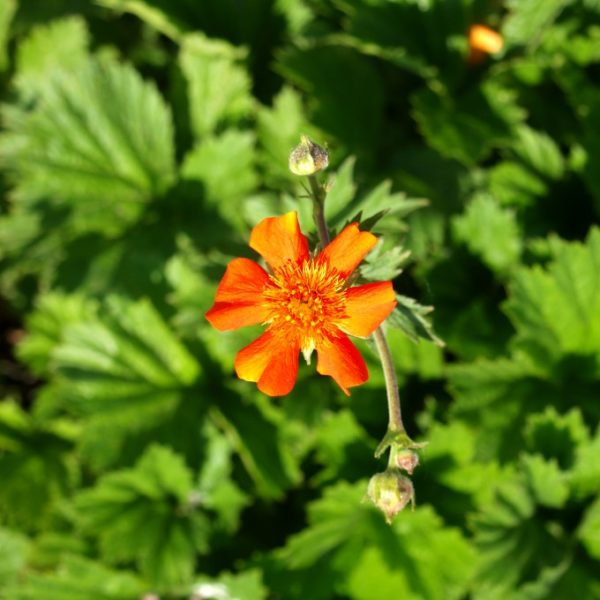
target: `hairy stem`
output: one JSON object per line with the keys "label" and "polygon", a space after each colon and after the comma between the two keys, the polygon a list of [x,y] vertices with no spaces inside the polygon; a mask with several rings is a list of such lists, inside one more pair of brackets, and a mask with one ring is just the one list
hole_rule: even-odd
{"label": "hairy stem", "polygon": [[388,430],[395,432],[404,432],[405,430],[402,419],[399,391],[397,377],[388,343],[382,327],[378,327],[372,335],[376,345],[382,366],[385,380],[388,406],[388,413],[389,417]]}
{"label": "hairy stem", "polygon": [[[399,391],[397,377],[388,343],[383,329],[379,327],[372,335],[381,361],[385,380],[389,415],[388,430],[392,432],[404,432],[405,430],[402,419]],[[309,181],[313,198],[313,216],[317,229],[321,246],[325,247],[330,241],[329,233],[325,219],[324,209],[326,193],[324,189],[318,182],[315,176],[311,174]]]}
{"label": "hairy stem", "polygon": [[330,241],[329,233],[325,219],[324,208],[325,198],[326,194],[324,188],[319,184],[315,175],[309,175],[309,181],[313,198],[313,218],[316,225],[321,246],[324,248]]}

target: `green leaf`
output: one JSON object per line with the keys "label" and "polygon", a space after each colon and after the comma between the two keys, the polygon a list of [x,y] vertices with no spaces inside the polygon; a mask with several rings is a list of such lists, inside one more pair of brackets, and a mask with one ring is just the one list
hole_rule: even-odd
{"label": "green leaf", "polygon": [[381,131],[382,115],[384,98],[381,78],[378,72],[366,58],[349,49],[336,46],[321,46],[298,50],[287,50],[279,56],[278,70],[290,81],[311,95],[312,120],[315,125],[344,144],[350,153],[356,152],[364,155],[364,160],[370,160],[367,154],[377,144]]}
{"label": "green leaf", "polygon": [[200,512],[194,495],[192,474],[181,457],[167,448],[155,445],[147,450],[134,468],[110,473],[101,478],[94,488],[81,492],[77,497],[76,502],[79,518],[85,530],[99,538],[101,551],[105,560],[112,564],[134,560],[140,570],[151,583],[161,589],[180,584],[190,583],[196,562],[196,552],[205,550],[210,525],[204,514]]}
{"label": "green leaf", "polygon": [[[97,3],[108,8],[118,12],[130,12],[147,23],[152,27],[174,40],[179,40],[188,29],[185,17],[191,6],[190,0],[185,0],[174,5],[162,6],[162,2],[139,0],[97,0]],[[176,9],[173,13],[168,9],[174,7]]]}
{"label": "green leaf", "polygon": [[263,587],[261,573],[258,569],[253,569],[234,574],[228,573],[221,574],[218,578],[202,577],[197,577],[196,582],[193,587],[193,591],[196,596],[200,598],[212,598],[222,600],[265,600],[267,597],[267,590]]}
{"label": "green leaf", "polygon": [[[592,354],[600,358],[600,322],[597,317],[600,311],[600,229],[594,228],[590,233],[585,244],[554,241],[554,259],[546,270],[538,266],[518,270],[510,287],[510,296],[505,306],[506,310],[517,329],[516,343],[523,348],[542,348],[549,364],[567,354],[584,355]],[[591,372],[598,372],[599,363],[591,366]]]}
{"label": "green leaf", "polygon": [[401,219],[411,212],[426,205],[428,201],[420,199],[407,198],[404,193],[391,193],[391,182],[387,179],[374,188],[365,191],[361,190],[357,193],[358,187],[354,181],[355,157],[348,157],[340,167],[337,172],[326,184],[327,194],[325,204],[326,219],[331,229],[340,231],[349,222],[359,221],[362,230],[369,230],[377,225],[377,229],[393,235],[405,231],[406,227]]}
{"label": "green leaf", "polygon": [[473,166],[490,155],[492,149],[506,144],[510,138],[512,127],[524,118],[523,112],[516,104],[513,92],[507,88],[502,88],[492,81],[479,86],[469,88],[459,96],[444,89],[428,88],[419,91],[412,96],[414,116],[422,133],[429,145],[446,157],[453,158],[468,166]]}
{"label": "green leaf", "polygon": [[18,199],[33,200],[48,198],[58,205],[70,207],[90,229],[103,224],[107,229],[119,228],[138,217],[144,204],[167,189],[174,179],[174,159],[173,136],[170,112],[154,86],[144,82],[135,70],[127,65],[90,60],[81,68],[61,73],[46,82],[40,102],[32,112],[26,112],[14,106],[7,108],[4,113],[6,132],[0,137],[0,156],[15,183],[14,193]]}
{"label": "green leaf", "polygon": [[54,357],[57,365],[67,377],[71,374],[91,377],[82,387],[90,391],[90,397],[99,399],[103,382],[102,373],[113,377],[112,396],[118,395],[118,388],[114,385],[122,376],[124,382],[138,383],[145,382],[149,385],[166,391],[191,385],[197,379],[199,368],[195,360],[174,336],[154,307],[146,300],[133,302],[113,297],[108,302],[108,314],[104,321],[79,323],[69,328],[65,335],[65,341],[57,350]]}
{"label": "green leaf", "polygon": [[510,205],[520,207],[527,207],[536,203],[538,199],[546,196],[552,183],[564,177],[566,168],[565,161],[559,147],[553,138],[542,132],[533,129],[525,125],[520,125],[516,130],[516,138],[514,144],[506,151],[510,159],[495,166],[490,170],[490,191],[505,205]]}
{"label": "green leaf", "polygon": [[[471,547],[456,529],[446,528],[431,508],[426,507],[402,514],[391,527],[386,525],[383,518],[372,506],[359,502],[366,489],[365,481],[350,485],[342,482],[326,489],[323,497],[309,505],[309,527],[289,539],[285,548],[278,554],[292,570],[304,569],[323,561],[332,566],[338,582],[336,588],[353,598],[372,598],[374,580],[378,582],[378,589],[389,590],[391,594],[413,599],[422,598],[458,598],[464,593],[472,571],[474,558]],[[450,556],[446,550],[453,547],[453,552]]]}
{"label": "green leaf", "polygon": [[478,452],[481,457],[489,459],[497,455],[514,457],[520,447],[517,437],[527,413],[542,409],[547,404],[552,402],[556,393],[544,380],[544,373],[535,368],[530,362],[505,359],[489,360],[480,359],[471,363],[450,365],[448,369],[450,388],[455,399],[453,410],[455,415],[475,425],[479,433]]}
{"label": "green leaf", "polygon": [[438,344],[415,344],[403,331],[389,328],[387,332],[388,343],[390,347],[396,368],[397,368],[400,376],[404,374],[415,374],[420,378],[424,380],[437,379],[441,378],[444,371],[444,367],[443,350]]}
{"label": "green leaf", "polygon": [[302,29],[313,19],[313,13],[311,8],[302,0],[275,0],[275,9],[286,19],[288,30],[294,35],[301,33]]}
{"label": "green leaf", "polygon": [[248,116],[254,107],[250,91],[251,81],[243,65],[247,53],[241,48],[237,48],[221,40],[212,40],[199,33],[183,37],[179,61],[182,70],[188,82],[188,99],[192,128],[195,136],[201,141],[204,136],[216,131],[219,126],[233,124]]}
{"label": "green leaf", "polygon": [[396,278],[403,271],[402,267],[406,264],[411,252],[404,250],[402,247],[396,246],[384,252],[384,242],[380,239],[378,243],[359,267],[360,276],[369,281],[390,281]]}
{"label": "green leaf", "polygon": [[570,473],[571,478],[570,480],[573,491],[573,495],[577,498],[583,498],[595,495],[600,491],[600,465],[597,459],[598,454],[600,451],[600,430],[598,430],[592,440],[578,445],[575,452],[575,459],[573,467]]}
{"label": "green leaf", "polygon": [[146,429],[172,413],[199,376],[199,365],[174,335],[155,308],[147,301],[132,302],[112,297],[107,304],[107,311],[97,318],[73,324],[64,331],[63,341],[53,353],[53,362],[60,376],[59,380],[72,408],[92,418],[96,426],[110,425],[114,434],[104,439],[106,443],[118,443],[125,432]]}
{"label": "green leaf", "polygon": [[361,460],[361,452],[365,456],[370,456],[373,446],[373,440],[369,437],[352,412],[346,409],[336,413],[325,413],[314,431],[315,456],[317,461],[324,467],[314,479],[315,484],[343,478],[345,472],[353,472],[357,462]]}
{"label": "green leaf", "polygon": [[53,21],[47,25],[38,26],[22,41],[18,48],[16,61],[17,71],[15,83],[19,91],[25,99],[34,98],[43,92],[49,78],[53,77],[60,71],[79,70],[89,58],[89,33],[85,22],[80,16],[73,16],[65,19]]}
{"label": "green leaf", "polygon": [[557,462],[561,469],[566,470],[572,468],[575,461],[576,452],[589,442],[590,436],[580,408],[574,408],[561,416],[553,406],[549,406],[543,413],[533,413],[528,417],[525,430],[525,441],[528,450],[542,455],[545,459]]}
{"label": "green leaf", "polygon": [[526,454],[521,457],[521,464],[526,474],[533,496],[538,504],[554,508],[563,508],[569,496],[569,482],[567,474],[563,473],[560,469],[556,460],[547,460],[540,455],[530,455]]}
{"label": "green leaf", "polygon": [[570,4],[570,0],[508,0],[507,7],[509,12],[503,23],[502,33],[507,45],[528,45],[535,47],[536,42],[539,42],[540,37],[545,30],[550,28],[563,9]]}
{"label": "green leaf", "polygon": [[92,544],[89,539],[84,539],[75,533],[71,507],[69,507],[66,526],[62,523],[53,522],[53,527],[42,532],[37,536],[28,556],[28,565],[30,569],[49,570],[59,568],[66,558],[72,556],[90,556],[93,552]]}
{"label": "green leaf", "polygon": [[503,482],[497,487],[495,499],[471,520],[475,531],[475,542],[480,559],[476,581],[476,599],[489,598],[496,599],[513,597],[524,583],[535,581],[545,568],[556,566],[563,558],[568,542],[564,532],[548,526],[536,516],[534,500],[522,477],[516,476],[509,480]]}
{"label": "green leaf", "polygon": [[325,205],[325,214],[327,222],[329,223],[342,212],[346,212],[356,193],[357,187],[354,182],[354,167],[356,162],[354,157],[348,157],[337,171],[332,182],[329,183],[328,188]]}
{"label": "green leaf", "polygon": [[146,587],[140,579],[131,573],[124,571],[117,571],[87,559],[73,556],[66,558],[60,569],[55,573],[43,574],[29,573],[24,582],[16,587],[9,597],[13,600],[37,600],[41,598],[48,600],[89,600],[93,598],[97,600],[136,600],[144,594]]}
{"label": "green leaf", "polygon": [[6,70],[9,64],[9,60],[7,52],[7,46],[10,35],[11,22],[17,9],[17,0],[5,0],[0,6],[0,73]]}
{"label": "green leaf", "polygon": [[422,2],[411,0],[402,0],[391,3],[360,0],[351,0],[340,4],[349,19],[348,30],[351,37],[340,36],[343,43],[351,44],[366,54],[372,55],[414,72],[421,77],[431,78],[437,76],[452,81],[464,70],[464,43],[461,39],[468,28],[471,1],[460,1],[449,3],[432,1]]}
{"label": "green leaf", "polygon": [[[369,533],[370,526],[378,530],[378,522],[373,520],[373,516],[378,516],[374,508],[360,503],[366,492],[366,482],[360,482],[352,485],[342,482],[325,489],[323,497],[311,503],[308,509],[309,527],[289,538],[285,547],[279,551],[280,556],[291,569],[299,569],[307,567],[329,556],[330,552],[339,550],[348,544],[356,548],[356,540],[364,542]],[[385,527],[383,519],[379,522]],[[351,532],[352,536],[347,535]]]}
{"label": "green leaf", "polygon": [[259,107],[257,115],[257,129],[258,143],[262,150],[260,157],[260,163],[266,174],[267,180],[274,185],[292,180],[296,177],[289,170],[287,160],[292,149],[298,144],[301,134],[311,134],[312,128],[308,126],[300,94],[291,87],[285,86],[274,99],[272,107]]}
{"label": "green leaf", "polygon": [[78,479],[79,473],[78,465],[73,459],[72,452],[77,430],[71,423],[60,420],[40,424],[15,404],[9,401],[1,401],[0,406],[0,479],[3,483],[0,487],[0,520],[6,524],[18,526],[26,530],[38,529],[46,525],[59,500],[71,491]]}
{"label": "green leaf", "polygon": [[241,510],[249,503],[249,498],[235,483],[232,479],[232,447],[225,437],[212,427],[208,427],[208,446],[198,480],[198,488],[202,501],[203,506],[216,512],[225,529],[229,531],[235,531],[238,527]]}
{"label": "green leaf", "polygon": [[430,507],[425,507],[415,512],[401,516],[401,525],[395,528],[397,539],[397,557],[393,561],[387,550],[376,544],[369,547],[363,554],[360,561],[353,570],[349,578],[347,588],[352,598],[359,600],[366,600],[373,597],[373,583],[377,581],[377,594],[387,598],[397,597],[415,600],[426,598],[463,598],[473,573],[476,555],[472,547],[457,529],[444,526],[441,520]]}
{"label": "green leaf", "polygon": [[591,556],[600,560],[600,496],[589,506],[584,514],[582,521],[577,531],[577,536]]}
{"label": "green leaf", "polygon": [[527,207],[535,204],[538,198],[543,197],[548,191],[547,185],[542,178],[520,163],[513,161],[503,161],[489,170],[490,179],[489,184],[491,192],[504,206]]}
{"label": "green leaf", "polygon": [[214,302],[214,285],[208,277],[207,271],[216,266],[214,260],[209,259],[195,251],[191,245],[191,240],[186,240],[183,245],[182,251],[178,253],[166,264],[166,278],[173,291],[168,295],[168,301],[178,311],[172,322],[176,330],[186,336],[195,337],[199,329],[203,327],[206,323],[204,315]]}
{"label": "green leaf", "polygon": [[454,218],[452,222],[455,237],[467,246],[472,253],[480,257],[485,264],[500,275],[504,275],[518,265],[522,249],[521,236],[514,212],[508,209],[502,209],[491,196],[480,194],[471,200],[463,214]]}
{"label": "green leaf", "polygon": [[17,578],[24,568],[26,564],[27,554],[29,543],[26,537],[19,532],[4,528],[0,528],[0,597],[4,597],[2,593],[3,588],[9,587],[17,582]]}
{"label": "green leaf", "polygon": [[500,465],[494,461],[479,460],[478,436],[475,429],[455,418],[450,424],[445,425],[435,422],[425,435],[428,445],[419,452],[422,465],[415,473],[415,487],[418,491],[418,502],[436,502],[437,498],[444,497],[444,502],[437,507],[437,511],[451,520],[463,520],[466,512],[482,506],[491,500],[495,483],[502,481],[503,475]]}
{"label": "green leaf", "polygon": [[414,299],[402,295],[396,294],[397,306],[388,318],[386,322],[390,327],[401,329],[412,341],[417,342],[421,338],[434,343],[440,347],[444,347],[444,342],[434,334],[433,328],[426,316],[433,311],[433,307],[419,305]]}
{"label": "green leaf", "polygon": [[233,224],[245,230],[242,219],[241,203],[257,187],[258,180],[255,168],[255,139],[252,133],[229,129],[224,134],[207,138],[193,148],[184,159],[181,174],[186,181],[194,183],[198,182],[203,186],[205,201],[220,212],[223,217]]}
{"label": "green leaf", "polygon": [[277,416],[272,410],[269,415],[263,407],[245,402],[234,396],[219,404],[219,410],[214,412],[215,422],[226,435],[242,461],[246,470],[257,486],[259,494],[269,498],[278,498],[299,479],[300,474],[283,440],[283,424],[281,415]]}
{"label": "green leaf", "polygon": [[559,147],[555,141],[548,135],[542,132],[533,129],[524,125],[522,125],[516,129],[517,141],[513,149],[516,155],[529,167],[535,172],[551,180],[558,180],[564,175],[565,167],[565,162]]}
{"label": "green leaf", "polygon": [[40,376],[49,374],[49,366],[53,351],[62,342],[64,331],[72,324],[93,319],[96,309],[95,303],[82,296],[74,295],[69,296],[58,293],[53,293],[41,297],[35,312],[30,313],[26,323],[27,335],[18,345],[18,355],[20,359],[27,363],[34,373]]}

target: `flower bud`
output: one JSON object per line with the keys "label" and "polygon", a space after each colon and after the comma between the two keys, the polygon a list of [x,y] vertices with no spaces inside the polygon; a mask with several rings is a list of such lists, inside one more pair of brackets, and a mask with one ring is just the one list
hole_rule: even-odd
{"label": "flower bud", "polygon": [[469,51],[469,55],[468,60],[470,64],[477,64],[482,62],[487,54],[495,54],[502,50],[504,43],[502,36],[498,33],[486,26],[477,24],[471,26],[468,37]]}
{"label": "flower bud", "polygon": [[384,513],[387,524],[391,523],[396,514],[403,510],[409,502],[414,502],[414,488],[412,482],[408,478],[401,475],[397,469],[389,469],[384,472],[374,475],[370,480],[368,485],[367,494],[371,502],[376,506]]}
{"label": "flower bud", "polygon": [[303,176],[311,175],[321,170],[325,169],[328,165],[329,158],[327,150],[310,140],[307,136],[302,135],[300,144],[294,148],[289,157],[289,169],[293,174]]}
{"label": "flower bud", "polygon": [[410,449],[404,448],[396,451],[394,458],[394,462],[398,468],[405,471],[410,475],[412,475],[414,468],[418,466],[419,462],[419,457],[417,453]]}

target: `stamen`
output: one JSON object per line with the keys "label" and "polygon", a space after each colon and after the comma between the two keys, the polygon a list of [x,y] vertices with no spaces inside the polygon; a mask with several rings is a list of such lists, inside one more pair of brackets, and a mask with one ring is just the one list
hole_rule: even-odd
{"label": "stamen", "polygon": [[333,323],[344,317],[346,300],[345,294],[346,282],[335,269],[323,260],[307,259],[300,265],[289,261],[273,273],[263,293],[265,301],[271,312],[269,321],[274,332],[298,340],[302,349],[309,355],[315,344],[336,328]]}

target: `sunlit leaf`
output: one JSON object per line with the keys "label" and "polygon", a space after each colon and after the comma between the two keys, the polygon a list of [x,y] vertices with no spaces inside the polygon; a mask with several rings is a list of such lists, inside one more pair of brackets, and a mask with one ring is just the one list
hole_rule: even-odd
{"label": "sunlit leaf", "polygon": [[518,264],[522,249],[521,236],[515,215],[511,210],[501,208],[489,195],[479,195],[472,199],[464,213],[453,220],[453,227],[456,237],[468,247],[470,251],[479,256],[485,264],[503,276]]}
{"label": "sunlit leaf", "polygon": [[20,93],[26,98],[30,98],[42,93],[47,83],[47,79],[54,76],[59,71],[77,70],[81,68],[88,59],[89,35],[85,21],[81,18],[73,16],[37,27],[32,32],[19,46],[16,59],[17,75],[15,81]]}
{"label": "sunlit leaf", "polygon": [[16,584],[18,576],[25,565],[28,547],[28,539],[20,533],[16,531],[4,528],[0,528],[0,597],[3,597],[3,588],[8,587],[12,584]]}
{"label": "sunlit leaf", "polygon": [[250,80],[243,66],[244,51],[219,40],[211,40],[198,33],[184,37],[179,58],[181,67],[188,83],[188,99],[192,128],[195,135],[200,140],[206,135],[214,132],[218,126],[236,122],[250,114],[253,104],[250,92]]}
{"label": "sunlit leaf", "polygon": [[195,553],[206,548],[209,525],[207,518],[199,509],[194,499],[192,474],[179,456],[166,448],[156,445],[149,448],[133,469],[111,472],[100,479],[96,486],[79,494],[76,501],[79,517],[84,528],[99,536],[103,556],[112,565],[133,559],[148,580],[160,587],[190,582],[195,567]]}
{"label": "sunlit leaf", "polygon": [[102,224],[109,229],[117,228],[137,217],[144,203],[163,193],[174,179],[174,156],[171,114],[155,87],[145,82],[131,66],[91,59],[83,67],[58,74],[45,82],[41,102],[30,112],[13,106],[6,108],[4,114],[5,131],[0,139],[0,156],[15,185],[14,193],[19,199],[30,200],[49,198],[58,205],[67,206],[86,221],[87,226]]}
{"label": "sunlit leaf", "polygon": [[78,557],[68,557],[64,562],[61,567],[56,573],[42,574],[30,573],[24,582],[11,591],[10,599],[21,600],[37,600],[42,597],[48,600],[88,600],[92,597],[99,600],[134,600],[141,597],[147,586],[135,575],[126,571],[118,571],[84,558]]}
{"label": "sunlit leaf", "polygon": [[67,421],[57,420],[46,423],[38,423],[14,403],[6,400],[0,403],[0,479],[3,483],[0,487],[0,518],[4,523],[21,527],[26,530],[39,528],[46,524],[58,502],[73,489],[78,479],[79,473],[78,467],[72,456],[72,452],[77,435],[77,428]]}
{"label": "sunlit leaf", "polygon": [[10,30],[11,22],[17,8],[17,0],[7,0],[0,5],[0,72],[4,71],[8,65],[8,57],[6,49],[7,44],[10,34]]}

